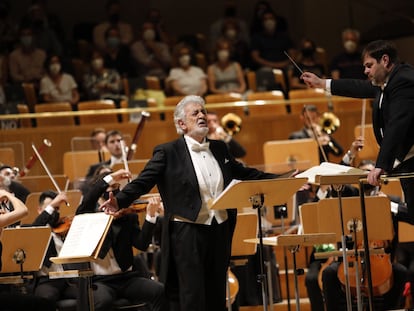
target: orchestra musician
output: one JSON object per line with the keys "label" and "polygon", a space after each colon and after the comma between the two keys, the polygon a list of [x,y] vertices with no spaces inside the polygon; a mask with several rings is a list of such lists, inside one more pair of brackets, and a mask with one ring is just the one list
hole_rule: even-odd
{"label": "orchestra musician", "polygon": [[[412,91],[414,87],[414,68],[407,64],[403,64],[399,62],[397,49],[392,42],[384,40],[378,40],[369,43],[364,49],[362,55],[364,68],[364,72],[367,76],[368,80],[341,79],[337,80],[322,79],[310,72],[305,72],[301,77],[308,86],[314,88],[323,88],[334,95],[347,96],[361,98],[375,98],[372,109],[372,118],[375,137],[380,148],[377,156],[375,169],[368,174],[368,182],[375,186],[379,186],[379,179],[382,174],[389,173],[400,175],[408,174],[414,171],[414,125],[414,95]],[[399,178],[408,208],[409,215],[414,221],[414,178],[407,175],[407,178]]]}
{"label": "orchestra musician", "polygon": [[216,211],[208,209],[207,202],[217,197],[229,183],[233,179],[247,180],[276,178],[277,175],[262,172],[245,166],[233,158],[224,142],[206,139],[208,131],[205,103],[202,97],[193,95],[185,96],[177,105],[174,114],[174,122],[178,133],[181,137],[173,141],[155,147],[153,156],[139,176],[124,187],[116,196],[111,194],[109,199],[100,207],[108,213],[114,213],[127,207],[138,197],[148,192],[157,184],[165,208],[162,235],[162,259],[160,280],[164,283],[170,304],[170,310],[191,311],[226,310],[226,274],[229,264],[232,235],[234,231],[237,211],[233,209]]}
{"label": "orchestra musician", "polygon": [[343,148],[334,138],[327,134],[323,132],[319,123],[320,117],[319,111],[315,105],[305,105],[300,116],[300,118],[303,123],[303,128],[297,131],[293,132],[289,135],[288,139],[301,139],[312,138],[316,139],[318,143],[323,149],[323,154],[320,149],[320,162],[329,161],[329,155],[339,156],[343,154]]}
{"label": "orchestra musician", "polygon": [[[132,207],[123,210],[116,214],[97,260],[91,263],[91,267],[94,273],[92,280],[93,284],[93,298],[95,310],[111,310],[115,300],[122,298],[126,299],[131,303],[146,303],[152,311],[165,311],[167,306],[163,284],[143,276],[133,268],[134,262],[133,247],[145,252],[151,242],[160,204],[159,199],[149,199],[144,223],[140,226],[136,210]],[[88,184],[87,190],[80,205],[77,209],[76,214],[102,212],[97,208],[108,196],[108,191],[117,192],[121,181],[131,179],[131,173],[124,169],[113,172],[108,167],[100,167]]]}
{"label": "orchestra musician", "polygon": [[[12,285],[2,284],[0,287],[0,293],[1,309],[6,310],[13,310],[20,311],[27,310],[29,305],[31,310],[40,311],[55,311],[56,307],[53,301],[40,297],[35,296],[29,293],[25,294],[19,293],[12,289]],[[7,213],[0,213],[0,230],[20,220],[28,214],[27,208],[22,201],[17,198],[11,193],[9,191],[5,190],[2,181],[0,179],[0,202],[3,203],[11,202],[14,206],[14,210]],[[2,245],[0,240],[0,272],[1,270],[1,261]]]}

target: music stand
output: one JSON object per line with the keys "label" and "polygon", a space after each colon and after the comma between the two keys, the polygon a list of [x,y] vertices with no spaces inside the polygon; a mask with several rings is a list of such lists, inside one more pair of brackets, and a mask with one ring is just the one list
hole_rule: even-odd
{"label": "music stand", "polygon": [[261,209],[264,205],[265,200],[267,205],[276,205],[285,204],[288,199],[296,193],[301,186],[306,183],[307,178],[280,178],[276,179],[257,180],[237,181],[232,183],[210,204],[210,208],[219,210],[223,209],[238,208],[246,207],[246,204],[250,203],[254,209],[257,209],[259,234],[259,245],[260,273],[259,280],[262,286],[263,310],[267,311],[268,307],[266,281],[266,277],[264,273],[263,251],[263,236],[261,218]]}
{"label": "music stand", "polygon": [[[51,236],[51,228],[46,226],[44,227],[33,227],[11,228],[7,228],[2,231],[2,242],[3,248],[1,257],[2,265],[0,280],[0,283],[5,284],[15,284],[24,287],[25,281],[32,278],[30,273],[41,270]],[[32,242],[36,240],[36,244]]]}

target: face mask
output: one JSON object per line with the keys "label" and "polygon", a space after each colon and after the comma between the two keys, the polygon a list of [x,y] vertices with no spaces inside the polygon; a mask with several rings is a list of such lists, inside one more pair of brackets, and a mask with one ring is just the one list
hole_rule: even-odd
{"label": "face mask", "polygon": [[92,63],[92,67],[96,70],[101,69],[103,66],[103,59],[101,58],[97,58],[93,60]]}
{"label": "face mask", "polygon": [[314,53],[314,49],[312,48],[305,48],[301,50],[301,53],[303,57],[311,57]]}
{"label": "face mask", "polygon": [[181,66],[185,66],[184,67],[189,65],[190,63],[191,58],[190,55],[183,55],[179,58],[179,62]]}
{"label": "face mask", "polygon": [[152,29],[148,29],[143,32],[143,39],[149,41],[151,41],[155,39],[155,31]]}
{"label": "face mask", "polygon": [[53,74],[57,74],[59,73],[61,69],[61,65],[58,63],[53,63],[55,64],[51,64],[49,67],[50,73]]}
{"label": "face mask", "polygon": [[226,32],[226,34],[227,38],[232,39],[236,38],[237,34],[236,30],[234,29],[228,29]]}
{"label": "face mask", "polygon": [[32,45],[33,40],[32,36],[22,36],[20,39],[21,44],[25,47],[28,47]]}
{"label": "face mask", "polygon": [[217,54],[219,62],[220,61],[227,61],[229,58],[229,51],[227,50],[219,50]]}
{"label": "face mask", "polygon": [[111,48],[116,48],[118,47],[120,43],[120,39],[116,37],[108,37],[107,40],[107,45]]}
{"label": "face mask", "polygon": [[273,19],[268,19],[264,21],[264,26],[265,30],[270,31],[274,31],[276,27],[276,21]]}
{"label": "face mask", "polygon": [[344,42],[344,47],[347,53],[353,53],[355,52],[357,48],[357,44],[353,41],[352,40],[348,40]]}
{"label": "face mask", "polygon": [[120,17],[118,13],[114,13],[110,15],[109,18],[110,22],[114,24],[118,23],[120,19]]}

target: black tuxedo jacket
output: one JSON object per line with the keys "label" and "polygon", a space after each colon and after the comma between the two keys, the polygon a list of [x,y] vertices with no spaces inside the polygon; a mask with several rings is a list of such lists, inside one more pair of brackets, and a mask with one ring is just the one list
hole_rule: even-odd
{"label": "black tuxedo jacket", "polygon": [[[180,216],[195,222],[201,208],[202,202],[197,179],[189,151],[186,144],[184,136],[174,141],[157,146],[154,150],[153,156],[138,177],[125,186],[121,192],[116,195],[118,203],[121,208],[128,207],[135,198],[136,200],[139,196],[148,193],[156,184],[163,200],[165,217],[163,218],[162,243],[163,258],[160,280],[165,281],[167,273],[168,253],[169,248],[168,235],[169,230],[168,226],[170,219],[174,216]],[[269,179],[277,177],[277,175],[262,172],[255,169],[246,167],[231,156],[225,143],[217,140],[210,140],[210,149],[221,169],[224,181],[224,186],[228,185],[232,179],[246,180],[259,179]],[[237,210],[233,209],[228,210],[228,218],[231,230],[233,231],[236,223]],[[229,243],[231,243],[231,237]]]}
{"label": "black tuxedo jacket", "polygon": [[[99,257],[103,259],[111,247],[112,247],[116,259],[123,272],[133,265],[133,251],[132,247],[145,251],[148,247],[151,241],[155,224],[145,221],[141,230],[139,223],[137,214],[128,214],[113,221],[109,232],[103,244]],[[75,214],[92,213],[96,212],[97,202],[100,196],[106,191],[108,184],[101,179],[96,181],[96,183],[92,185],[84,196],[82,201]]]}
{"label": "black tuxedo jacket", "polygon": [[[402,161],[414,143],[414,68],[406,64],[401,64],[395,66],[389,76],[388,81],[383,91],[383,99],[380,109],[379,104],[382,91],[380,87],[374,86],[368,81],[348,79],[332,80],[331,88],[332,94],[337,95],[361,98],[375,98],[373,105],[372,114],[373,127],[376,139],[380,147],[379,153],[376,162],[376,166],[383,169],[388,172],[392,170],[395,159]],[[381,133],[382,128],[383,136]]]}

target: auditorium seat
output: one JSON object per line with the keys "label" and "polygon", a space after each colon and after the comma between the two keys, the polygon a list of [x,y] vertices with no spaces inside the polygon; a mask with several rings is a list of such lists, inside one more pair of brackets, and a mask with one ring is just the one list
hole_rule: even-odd
{"label": "auditorium seat", "polygon": [[[61,116],[59,117],[55,116],[52,118],[36,118],[36,123],[37,127],[60,126],[75,125],[75,121],[73,116]],[[43,103],[35,105],[34,109],[36,113],[49,112],[65,112],[72,111],[72,105],[68,102],[57,102],[53,103]]]}

